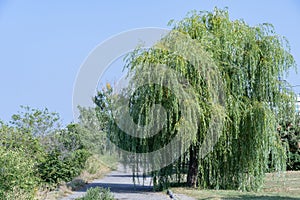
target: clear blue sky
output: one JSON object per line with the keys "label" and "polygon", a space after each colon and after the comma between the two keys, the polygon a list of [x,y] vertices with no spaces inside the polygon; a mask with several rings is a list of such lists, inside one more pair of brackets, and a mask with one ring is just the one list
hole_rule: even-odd
{"label": "clear blue sky", "polygon": [[[72,106],[72,99],[73,85],[80,66],[91,50],[104,40],[111,36],[120,32],[135,28],[148,27],[158,27],[167,28],[167,22],[171,19],[179,20],[185,16],[187,12],[194,9],[199,10],[211,10],[216,6],[220,8],[228,7],[232,19],[244,19],[248,24],[253,25],[265,22],[271,23],[275,26],[277,33],[286,36],[291,44],[292,53],[300,66],[300,27],[300,0],[250,0],[246,1],[236,0],[154,0],[148,1],[140,0],[80,1],[57,1],[19,0],[0,0],[0,112],[0,119],[8,121],[11,115],[20,110],[19,105],[26,105],[39,108],[47,107],[52,111],[59,112],[65,124],[73,121]],[[292,71],[287,80],[293,85],[300,85],[299,75]],[[296,90],[300,92],[299,86]]]}

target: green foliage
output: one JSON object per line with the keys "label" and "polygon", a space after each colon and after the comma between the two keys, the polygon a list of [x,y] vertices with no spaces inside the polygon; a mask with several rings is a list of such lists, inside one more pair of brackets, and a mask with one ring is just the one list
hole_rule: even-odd
{"label": "green foliage", "polygon": [[99,124],[100,122],[100,127],[102,127],[102,130],[108,130],[109,125],[111,121],[111,115],[110,111],[112,110],[112,97],[113,97],[112,93],[113,91],[110,85],[111,84],[107,84],[106,89],[101,90],[103,91],[98,91],[98,93],[94,98],[93,100],[96,105],[97,105],[95,109],[96,110],[96,114],[98,121]]}
{"label": "green foliage", "polygon": [[80,174],[84,167],[85,163],[87,159],[90,155],[86,150],[80,149],[66,155],[62,156],[61,152],[56,151],[48,153],[46,156],[45,161],[41,163],[38,167],[40,176],[42,181],[47,184],[50,188],[56,187],[59,183],[71,181],[72,179]]}
{"label": "green foliage", "polygon": [[[124,149],[135,152],[148,152],[156,150],[169,142],[180,130],[177,125],[183,123],[192,125],[196,123],[197,130],[192,130],[190,126],[185,126],[186,138],[192,134],[193,140],[190,151],[185,153],[177,162],[153,173],[154,183],[166,188],[171,181],[179,182],[187,176],[188,185],[203,188],[226,189],[257,190],[262,186],[264,175],[268,170],[269,157],[273,168],[278,171],[285,169],[286,158],[285,149],[276,130],[276,126],[283,118],[292,118],[294,99],[292,93],[284,88],[278,77],[283,77],[290,68],[295,66],[295,62],[292,56],[286,39],[276,34],[272,24],[264,24],[252,27],[241,20],[231,21],[226,10],[215,9],[214,12],[191,12],[187,17],[180,21],[172,24],[174,29],[157,44],[149,49],[138,49],[129,55],[127,61],[127,67],[132,78],[129,88],[123,95],[124,99],[128,98],[130,114],[135,122],[142,126],[150,122],[150,117],[160,121],[166,121],[166,127],[155,137],[140,140],[125,133],[116,126],[111,126],[109,130],[109,137],[115,140]],[[161,73],[160,84],[152,84],[138,88],[137,85],[149,76],[147,69],[162,63],[181,75],[187,83],[181,82],[171,85],[169,80],[177,78],[167,73]],[[214,147],[214,151],[202,158],[203,150],[201,144],[209,134],[221,135],[218,142]],[[138,162],[132,167],[135,169],[141,166],[149,170],[164,158],[154,158],[151,162],[138,158]],[[162,119],[150,112],[152,106],[159,103],[168,111],[167,118]],[[107,98],[102,93],[95,98],[98,110],[104,110]],[[190,95],[191,91],[195,93],[194,102],[179,102],[176,94]],[[224,107],[217,103],[220,93],[224,95]],[[190,113],[184,120],[182,116],[184,111]],[[209,128],[217,126],[218,122],[223,126],[215,128],[210,132]],[[181,85],[190,85],[191,88],[180,89]],[[183,141],[182,150],[185,145]],[[167,90],[172,87],[172,91]]]}
{"label": "green foliage", "polygon": [[81,132],[80,125],[78,124],[70,124],[68,125],[67,126],[67,130],[63,130],[59,132],[58,140],[61,145],[63,145],[64,149],[68,151],[68,152],[72,152],[74,150],[78,149],[82,149],[86,148],[83,143],[81,139],[83,134],[83,132]]}
{"label": "green foliage", "polygon": [[52,147],[48,151],[43,162],[38,165],[39,173],[43,182],[51,187],[55,187],[63,181],[67,182],[71,180],[75,177],[79,175],[83,169],[86,161],[91,154],[83,145],[80,139],[80,132],[75,128],[79,125],[73,124],[68,125],[66,130],[62,130],[50,136],[52,137]]}
{"label": "green foliage", "polygon": [[114,198],[112,194],[111,194],[109,189],[105,189],[100,187],[94,187],[96,188],[91,188],[87,190],[87,192],[85,196],[81,198],[76,199],[78,200],[114,200]]}
{"label": "green foliage", "polygon": [[[80,108],[80,124],[69,124],[65,128],[61,128],[59,114],[50,112],[46,109],[41,110],[28,107],[21,106],[22,111],[12,116],[12,119],[8,125],[0,121],[0,188],[0,199],[6,200],[15,199],[33,199],[35,192],[40,188],[55,189],[61,182],[68,182],[79,175],[86,166],[86,161],[92,154],[97,152],[102,154],[107,151],[106,142],[106,134],[103,127],[100,126],[94,110],[90,109]],[[92,169],[95,171],[100,169]]]}
{"label": "green foliage", "polygon": [[35,136],[44,136],[60,128],[61,125],[59,120],[60,120],[58,113],[53,112],[49,112],[47,108],[43,109],[44,110],[39,109],[31,108],[28,106],[21,106],[22,111],[21,111],[17,114],[12,115],[12,120],[9,122],[12,124],[23,132],[29,132]]}
{"label": "green foliage", "polygon": [[60,154],[59,152],[49,152],[45,157],[45,158],[44,162],[40,163],[38,166],[39,172],[39,176],[40,176],[43,183],[45,183],[51,187],[54,187],[64,180],[68,179],[68,177],[66,174],[67,170],[68,170],[66,165],[60,157],[59,158]]}
{"label": "green foliage", "polygon": [[80,131],[81,133],[80,137],[83,144],[89,151],[95,154],[104,154],[110,150],[110,147],[108,143],[107,134],[107,128],[106,130],[108,120],[106,115],[105,117],[103,113],[101,115],[98,111],[98,118],[97,116],[95,108],[90,108],[78,107],[79,111],[80,111],[79,122],[79,126],[77,127]]}
{"label": "green foliage", "polygon": [[[13,187],[15,188],[11,188],[13,189],[9,191],[6,191],[4,195],[0,197],[1,200],[21,200],[19,199],[26,200],[31,200],[33,199],[33,195],[32,192],[29,192],[19,188],[20,187]],[[2,194],[1,191],[0,194]]]}
{"label": "green foliage", "polygon": [[[27,162],[21,162],[21,159],[14,167],[22,169],[29,162],[34,162],[33,169],[35,172],[33,174],[40,186],[44,186],[53,188],[63,181],[66,182],[79,175],[84,168],[87,158],[91,155],[88,149],[84,145],[81,139],[82,132],[81,131],[78,124],[70,124],[64,129],[60,129],[58,113],[51,113],[46,109],[42,110],[36,109],[32,109],[28,107],[21,107],[25,110],[12,117],[11,125],[1,122],[0,127],[0,132],[1,136],[0,141],[0,147],[7,153],[14,155],[13,153],[20,153],[20,158],[28,158]],[[17,185],[11,185],[17,190],[21,189],[21,193],[23,187],[21,183],[16,181]],[[19,176],[18,172],[16,171],[15,175]],[[28,165],[29,170],[32,165]],[[26,181],[21,182],[26,184]],[[12,162],[14,161],[12,157]]]}
{"label": "green foliage", "polygon": [[27,153],[20,149],[17,150],[5,149],[0,145],[0,199],[5,200],[18,199],[13,195],[19,194],[19,197],[23,197],[29,199],[33,199],[33,197],[38,185],[38,179],[36,176],[35,161],[26,155]]}
{"label": "green foliage", "polygon": [[78,176],[83,169],[84,169],[86,161],[91,155],[87,150],[83,149],[79,149],[75,151],[67,158],[65,160],[69,168],[69,173],[70,180],[76,176]]}
{"label": "green foliage", "polygon": [[1,134],[0,141],[0,146],[4,147],[5,149],[14,150],[20,150],[20,149],[26,153],[28,157],[32,158],[38,162],[42,160],[44,155],[44,152],[43,147],[40,143],[38,138],[34,137],[31,132],[23,132],[23,130],[18,129],[18,128],[3,124],[0,124],[0,136]]}
{"label": "green foliage", "polygon": [[279,126],[277,129],[280,135],[282,140],[288,145],[288,152],[287,169],[290,170],[300,170],[300,115],[296,115],[296,118],[294,122],[290,121],[283,121]]}
{"label": "green foliage", "polygon": [[[99,91],[98,90],[98,94],[93,98],[93,100],[96,105],[95,110],[95,114],[98,121],[98,127],[100,127],[102,132],[97,132],[102,134],[102,138],[101,135],[97,141],[102,142],[103,149],[106,150],[103,152],[113,154],[117,151],[116,150],[113,144],[112,146],[110,142],[111,137],[115,137],[114,136],[110,134],[113,133],[112,128],[113,130],[112,124],[113,120],[112,115],[113,100],[115,96],[113,93],[113,90],[109,83],[107,83],[106,88]],[[86,123],[84,121],[86,120],[81,119],[81,124],[86,125],[84,126],[88,125],[88,127],[93,127],[94,125],[90,126]]]}
{"label": "green foliage", "polygon": [[37,138],[33,137],[33,135],[29,132],[22,132],[23,130],[1,123],[0,126],[0,169],[1,173],[0,180],[0,196],[4,199],[33,199],[34,194],[35,190],[39,187],[40,179],[37,172],[37,164],[43,161],[45,153],[42,146]]}

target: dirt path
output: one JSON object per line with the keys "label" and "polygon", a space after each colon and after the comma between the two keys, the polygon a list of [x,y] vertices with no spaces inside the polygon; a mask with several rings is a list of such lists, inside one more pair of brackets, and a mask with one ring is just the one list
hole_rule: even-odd
{"label": "dirt path", "polygon": [[[77,191],[70,195],[60,200],[73,200],[77,198],[85,195],[87,189],[94,187],[99,187],[110,188],[111,191],[116,199],[121,200],[144,200],[142,199],[149,200],[170,200],[170,197],[164,193],[158,192],[153,192],[151,184],[151,179],[147,177],[143,184],[142,178],[140,179],[141,183],[134,186],[132,182],[132,177],[131,172],[126,170],[120,165],[118,170],[112,172],[105,177],[99,180],[95,180],[91,183],[89,183],[86,187],[79,191]],[[188,197],[184,195],[179,194],[175,194],[175,200],[194,200],[194,198]]]}

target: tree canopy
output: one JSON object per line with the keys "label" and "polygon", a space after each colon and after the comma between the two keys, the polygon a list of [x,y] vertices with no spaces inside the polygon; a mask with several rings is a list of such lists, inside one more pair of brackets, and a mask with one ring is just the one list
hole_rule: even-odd
{"label": "tree canopy", "polygon": [[[119,111],[110,113],[115,116],[110,129],[111,140],[121,148],[131,152],[137,153],[132,162],[134,169],[142,168],[144,172],[153,170],[154,184],[159,187],[166,188],[173,182],[177,183],[186,182],[190,186],[203,188],[257,190],[262,186],[264,174],[269,170],[285,170],[285,149],[276,130],[278,124],[283,118],[292,117],[290,113],[285,113],[286,109],[293,110],[293,94],[285,88],[280,80],[295,63],[287,40],[276,33],[272,25],[266,23],[255,26],[251,26],[242,20],[231,20],[227,10],[220,10],[216,8],[213,12],[190,12],[187,17],[178,22],[171,21],[172,31],[151,48],[147,49],[138,48],[127,56],[127,66],[129,70],[130,82],[127,89],[115,103],[115,110]],[[155,152],[171,143],[174,138],[179,139],[172,150],[158,157],[146,158],[143,153]],[[121,120],[117,116],[125,112],[124,105],[128,106],[127,111],[135,124],[128,123],[128,116],[120,129]],[[176,159],[159,169],[157,167],[175,154],[181,155]],[[155,124],[163,122],[165,124],[158,127],[158,133],[153,136],[152,131],[157,128]],[[156,104],[162,105],[163,109],[157,109]],[[151,126],[147,130],[140,127]]]}

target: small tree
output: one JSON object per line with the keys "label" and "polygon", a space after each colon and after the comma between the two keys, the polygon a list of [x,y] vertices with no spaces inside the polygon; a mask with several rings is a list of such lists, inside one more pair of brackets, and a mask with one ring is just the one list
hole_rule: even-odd
{"label": "small tree", "polygon": [[21,110],[18,114],[14,114],[10,123],[24,132],[29,132],[33,134],[33,136],[38,137],[42,137],[48,134],[53,132],[61,127],[59,114],[54,112],[49,112],[48,108],[42,109],[31,108],[28,106],[21,106]]}
{"label": "small tree", "polygon": [[79,124],[78,128],[80,129],[81,133],[81,139],[83,143],[86,147],[88,149],[93,153],[99,154],[103,154],[107,153],[109,149],[107,135],[107,120],[99,116],[101,115],[98,111],[99,120],[97,117],[96,109],[91,107],[87,108],[83,107],[78,107],[80,113],[79,120]]}

